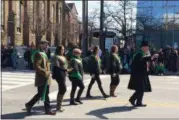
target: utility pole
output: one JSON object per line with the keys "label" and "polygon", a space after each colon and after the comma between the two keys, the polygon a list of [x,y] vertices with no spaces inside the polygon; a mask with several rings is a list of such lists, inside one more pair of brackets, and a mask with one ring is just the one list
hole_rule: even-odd
{"label": "utility pole", "polygon": [[104,0],[101,0],[100,7],[100,48],[103,52],[105,49],[105,47],[104,34],[103,30],[104,26]]}
{"label": "utility pole", "polygon": [[88,48],[88,1],[84,0],[82,2],[82,11],[83,9],[82,14],[82,23],[83,27],[82,32],[83,30],[82,40],[82,44],[83,56],[86,56]]}

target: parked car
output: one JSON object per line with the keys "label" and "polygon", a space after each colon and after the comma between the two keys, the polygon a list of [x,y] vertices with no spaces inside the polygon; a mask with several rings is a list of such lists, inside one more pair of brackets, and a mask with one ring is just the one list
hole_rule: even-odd
{"label": "parked car", "polygon": [[18,60],[17,61],[17,68],[20,69],[25,69],[27,64],[27,63],[24,59],[24,54],[27,49],[27,47],[25,46],[16,46],[15,48],[17,51]]}

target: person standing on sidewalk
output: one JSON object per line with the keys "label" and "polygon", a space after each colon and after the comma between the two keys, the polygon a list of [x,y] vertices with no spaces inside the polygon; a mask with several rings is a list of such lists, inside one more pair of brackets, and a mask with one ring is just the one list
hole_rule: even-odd
{"label": "person standing on sidewalk", "polygon": [[115,97],[117,96],[114,94],[115,90],[117,87],[120,81],[119,76],[119,74],[122,68],[122,64],[119,56],[118,55],[118,47],[115,45],[114,44],[111,48],[111,51],[109,59],[109,72],[111,76],[110,91],[110,96]]}
{"label": "person standing on sidewalk", "polygon": [[43,39],[40,43],[39,48],[39,52],[37,52],[34,56],[34,67],[36,72],[35,75],[35,85],[37,88],[37,94],[27,103],[25,105],[28,115],[32,114],[31,113],[31,108],[35,105],[33,104],[37,103],[40,99],[44,101],[45,113],[45,114],[50,115],[55,115],[56,113],[51,111],[50,108],[49,91],[49,86],[51,82],[51,78],[50,74],[51,74],[50,68],[50,64],[48,60],[48,58],[45,52],[46,48],[47,50],[48,41],[44,40]]}
{"label": "person standing on sidewalk", "polygon": [[92,98],[91,94],[90,93],[92,86],[94,83],[96,81],[98,85],[99,89],[105,99],[106,98],[110,96],[108,95],[104,92],[104,91],[102,87],[102,85],[100,77],[101,66],[101,62],[100,58],[98,54],[99,54],[99,47],[95,46],[93,50],[93,53],[90,57],[90,66],[89,64],[90,69],[90,73],[92,77],[92,78],[88,87],[87,93],[86,96],[88,98]]}
{"label": "person standing on sidewalk", "polygon": [[148,54],[149,50],[149,46],[147,41],[142,41],[141,46],[141,50],[135,54],[131,65],[131,70],[132,68],[130,79],[128,86],[128,89],[135,90],[134,94],[130,97],[129,102],[134,106],[141,107],[145,107],[146,105],[142,103],[144,92],[151,92],[151,86],[148,75],[147,66],[147,62],[154,58],[155,57],[157,57],[157,54],[154,54],[154,56],[145,56]]}
{"label": "person standing on sidewalk", "polygon": [[66,77],[67,71],[70,71],[66,68],[68,67],[68,63],[64,55],[64,46],[60,45],[61,46],[57,46],[55,53],[53,64],[53,69],[52,74],[53,72],[52,76],[54,80],[55,79],[57,81],[58,85],[57,103],[57,106],[56,107],[58,112],[62,112],[65,110],[61,108],[61,106],[63,99],[65,93],[67,89],[66,86]]}
{"label": "person standing on sidewalk", "polygon": [[[83,82],[83,69],[82,60],[80,56],[81,56],[81,50],[77,48],[76,47],[73,51],[73,55],[70,62],[70,66],[72,70],[69,70],[72,72],[69,72],[69,78],[72,83],[72,87],[70,97],[70,105],[77,105],[76,101],[77,102],[81,104],[83,104],[80,99],[80,98],[85,87],[84,83]],[[79,87],[80,88],[77,95],[77,97],[74,101],[74,97],[77,87]]]}
{"label": "person standing on sidewalk", "polygon": [[17,58],[18,60],[17,49],[16,48],[12,46],[11,61],[12,59],[12,68],[15,69],[16,69],[17,65]]}

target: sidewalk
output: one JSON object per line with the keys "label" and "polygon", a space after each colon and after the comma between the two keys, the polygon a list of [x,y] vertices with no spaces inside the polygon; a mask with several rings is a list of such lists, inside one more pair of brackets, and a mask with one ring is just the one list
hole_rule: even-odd
{"label": "sidewalk", "polygon": [[175,73],[167,71],[163,74],[166,75],[175,75],[179,76],[179,71]]}
{"label": "sidewalk", "polygon": [[[30,116],[26,118],[99,118],[103,119],[112,118],[179,118],[179,104],[178,102],[179,96],[177,97],[176,95],[178,91],[179,90],[177,85],[176,84],[179,84],[177,79],[179,78],[174,79],[168,80],[171,78],[166,78],[163,76],[151,76],[151,83],[153,88],[153,92],[151,93],[145,94],[144,99],[144,103],[148,103],[148,106],[144,108],[134,108],[129,104],[128,100],[131,95],[134,92],[127,89],[127,85],[129,80],[129,76],[127,75],[122,76],[120,77],[121,81],[115,93],[119,96],[115,98],[113,98],[103,99],[101,93],[100,93],[96,83],[94,85],[92,88],[91,95],[96,97],[93,98],[95,99],[87,99],[85,98],[87,87],[88,83],[89,85],[89,80],[86,80],[85,83],[86,88],[85,89],[82,96],[82,100],[85,104],[75,106],[71,106],[69,105],[69,101],[70,91],[66,92],[65,98],[63,102],[63,107],[66,111],[62,113],[57,113],[57,116],[38,115]],[[106,93],[109,93],[110,76],[101,76],[102,81],[102,85]],[[56,93],[51,93],[50,96],[52,106],[55,111],[56,99]],[[40,110],[44,108],[39,106],[38,106],[33,109],[36,110]],[[170,82],[172,80],[172,83],[177,83],[175,84],[170,84]],[[166,89],[167,87],[172,88],[173,89]],[[162,80],[165,79],[167,80]]]}

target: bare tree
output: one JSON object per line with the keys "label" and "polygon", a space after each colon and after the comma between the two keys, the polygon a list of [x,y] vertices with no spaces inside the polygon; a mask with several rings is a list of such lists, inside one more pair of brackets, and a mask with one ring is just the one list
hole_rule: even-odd
{"label": "bare tree", "polygon": [[[115,5],[111,5],[106,3],[105,6],[105,11],[108,21],[109,19],[113,21],[113,25],[110,24],[113,28],[114,29],[120,34],[121,34],[123,38],[126,42],[127,43],[129,39],[128,40],[129,34],[130,31],[131,33],[131,28],[129,22],[129,20],[132,20],[131,12],[133,7],[134,7],[134,4],[129,0],[125,0],[121,1],[116,1],[116,4]],[[131,19],[130,17],[131,15]],[[111,21],[110,23],[112,23]]]}
{"label": "bare tree", "polygon": [[97,30],[97,26],[99,25],[97,25],[99,22],[99,9],[93,9],[93,10],[89,12],[88,21],[89,35],[89,44],[91,47],[91,43],[93,38],[93,33],[96,28]]}

